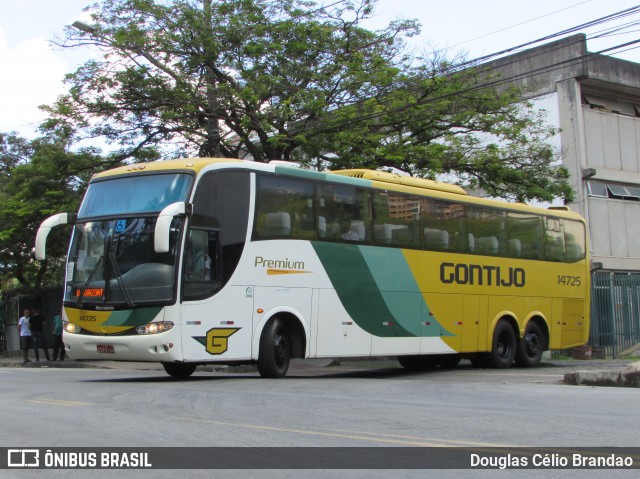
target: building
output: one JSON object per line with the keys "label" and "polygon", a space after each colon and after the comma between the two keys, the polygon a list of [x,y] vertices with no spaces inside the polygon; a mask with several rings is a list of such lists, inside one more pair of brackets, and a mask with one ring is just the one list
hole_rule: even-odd
{"label": "building", "polygon": [[561,128],[560,143],[563,164],[571,173],[571,182],[576,194],[576,202],[569,206],[583,215],[588,221],[594,273],[592,279],[592,326],[590,343],[595,347],[602,347],[615,356],[629,353],[640,348],[640,64],[588,52],[585,34],[578,34],[485,64],[502,78],[525,89],[528,100],[545,98],[545,106],[553,108],[552,119]]}

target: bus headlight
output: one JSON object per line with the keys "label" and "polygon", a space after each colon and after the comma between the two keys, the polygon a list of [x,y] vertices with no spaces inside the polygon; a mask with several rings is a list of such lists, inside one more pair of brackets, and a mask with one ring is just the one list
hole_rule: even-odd
{"label": "bus headlight", "polygon": [[154,322],[143,325],[136,327],[137,334],[147,335],[145,334],[155,334],[165,332],[171,329],[175,325],[171,322],[167,321],[165,322]]}
{"label": "bus headlight", "polygon": [[76,334],[80,333],[81,329],[79,326],[70,322],[65,321],[63,325],[63,328],[66,333],[69,333]]}

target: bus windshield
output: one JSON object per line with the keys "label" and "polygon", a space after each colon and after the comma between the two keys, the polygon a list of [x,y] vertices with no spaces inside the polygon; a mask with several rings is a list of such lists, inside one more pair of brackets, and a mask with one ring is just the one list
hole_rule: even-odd
{"label": "bus windshield", "polygon": [[77,222],[74,231],[67,264],[67,273],[65,295],[65,303],[76,306],[107,305],[132,307],[141,303],[170,303],[175,297],[175,269],[178,255],[176,250],[182,219],[176,217],[171,225],[170,240],[170,249],[168,253],[159,254],[154,251],[153,239],[156,217],[127,218],[119,219]]}
{"label": "bus windshield", "polygon": [[67,265],[65,296],[65,304],[79,307],[94,306],[132,307],[141,304],[173,302],[176,293],[175,276],[178,255],[177,244],[183,220],[178,218],[174,219],[170,229],[170,249],[168,253],[159,254],[154,251],[154,233],[158,212],[174,202],[186,201],[193,177],[185,173],[162,173],[118,177],[95,181],[90,184],[80,209],[73,234]]}
{"label": "bus windshield", "polygon": [[185,201],[191,184],[192,177],[187,174],[170,173],[172,174],[156,174],[152,175],[120,177],[91,183],[88,189],[78,214],[78,218],[88,218],[146,213],[159,212],[165,207],[175,202]]}

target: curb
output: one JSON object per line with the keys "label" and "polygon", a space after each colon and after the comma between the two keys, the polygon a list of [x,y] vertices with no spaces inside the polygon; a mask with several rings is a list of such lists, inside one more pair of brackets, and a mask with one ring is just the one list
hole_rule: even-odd
{"label": "curb", "polygon": [[634,362],[622,370],[604,371],[599,370],[593,371],[580,371],[564,374],[564,383],[571,385],[604,386],[607,387],[640,387],[640,362]]}

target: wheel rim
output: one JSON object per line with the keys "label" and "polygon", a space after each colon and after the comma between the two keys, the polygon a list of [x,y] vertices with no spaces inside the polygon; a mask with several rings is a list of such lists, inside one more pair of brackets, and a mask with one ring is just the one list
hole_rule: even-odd
{"label": "wheel rim", "polygon": [[502,359],[507,359],[510,355],[512,351],[513,346],[510,340],[510,336],[507,331],[502,331],[498,337],[497,345],[496,350],[498,356]]}
{"label": "wheel rim", "polygon": [[282,367],[286,365],[288,361],[289,357],[289,348],[288,339],[285,332],[279,328],[274,335],[274,360],[278,367]]}
{"label": "wheel rim", "polygon": [[525,352],[529,358],[535,358],[539,354],[540,348],[540,339],[538,335],[534,332],[529,332],[525,334]]}

